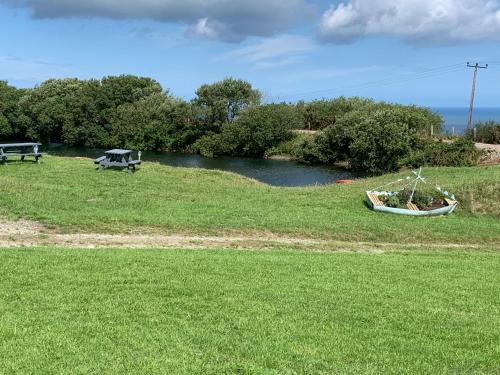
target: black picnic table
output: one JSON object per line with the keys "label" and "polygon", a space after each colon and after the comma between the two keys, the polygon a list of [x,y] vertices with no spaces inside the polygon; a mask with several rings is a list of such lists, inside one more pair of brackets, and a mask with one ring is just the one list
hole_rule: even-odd
{"label": "black picnic table", "polygon": [[18,143],[0,144],[0,163],[6,162],[9,158],[14,157],[20,157],[21,161],[25,161],[25,157],[34,157],[35,162],[39,163],[43,155],[39,150],[40,143],[34,143],[29,142],[25,143]]}
{"label": "black picnic table", "polygon": [[129,174],[131,174],[137,168],[135,167],[141,164],[141,160],[133,160],[131,150],[117,149],[113,149],[111,150],[105,151],[105,155],[98,158],[94,160],[94,164],[96,164],[98,170],[100,170],[112,167],[126,168]]}

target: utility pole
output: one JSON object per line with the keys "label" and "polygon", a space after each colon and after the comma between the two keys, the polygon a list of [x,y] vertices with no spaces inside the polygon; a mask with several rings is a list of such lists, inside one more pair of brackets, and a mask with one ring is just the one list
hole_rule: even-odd
{"label": "utility pole", "polygon": [[472,128],[472,122],[473,110],[475,93],[477,77],[478,69],[486,69],[488,68],[488,64],[487,64],[483,66],[479,65],[479,63],[472,65],[468,62],[467,63],[467,67],[470,68],[474,68],[473,80],[472,87],[470,102],[470,106],[468,116],[467,126],[467,130],[470,131]]}

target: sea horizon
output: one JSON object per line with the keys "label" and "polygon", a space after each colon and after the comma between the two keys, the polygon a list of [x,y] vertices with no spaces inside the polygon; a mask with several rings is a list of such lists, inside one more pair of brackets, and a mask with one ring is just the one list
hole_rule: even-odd
{"label": "sea horizon", "polygon": [[[463,133],[466,127],[469,107],[461,107],[447,106],[445,107],[428,107],[433,111],[442,115],[443,117],[445,127],[445,131],[450,133],[453,132],[453,127],[455,133]],[[500,122],[500,107],[474,107],[473,122],[475,124],[479,122],[494,121]]]}

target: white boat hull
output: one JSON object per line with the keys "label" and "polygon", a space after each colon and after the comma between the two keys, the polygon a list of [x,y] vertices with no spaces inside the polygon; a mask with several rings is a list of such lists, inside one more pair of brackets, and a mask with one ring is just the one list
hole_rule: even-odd
{"label": "white boat hull", "polygon": [[453,212],[457,206],[457,202],[447,206],[431,210],[414,210],[398,208],[383,206],[374,204],[369,198],[368,195],[370,193],[375,193],[377,192],[367,191],[366,194],[366,200],[369,207],[375,211],[396,214],[400,215],[417,216],[440,216],[447,215]]}

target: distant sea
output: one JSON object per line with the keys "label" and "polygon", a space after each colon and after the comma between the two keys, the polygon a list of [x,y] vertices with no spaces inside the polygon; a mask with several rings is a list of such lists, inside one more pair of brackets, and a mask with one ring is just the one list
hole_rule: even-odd
{"label": "distant sea", "polygon": [[[466,127],[468,113],[469,109],[466,107],[433,107],[432,110],[442,115],[445,122],[445,132],[451,133],[454,126],[456,134],[463,133]],[[492,120],[500,122],[500,108],[486,107],[479,107],[474,109],[473,118],[473,123],[481,122]]]}

